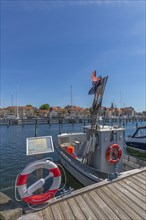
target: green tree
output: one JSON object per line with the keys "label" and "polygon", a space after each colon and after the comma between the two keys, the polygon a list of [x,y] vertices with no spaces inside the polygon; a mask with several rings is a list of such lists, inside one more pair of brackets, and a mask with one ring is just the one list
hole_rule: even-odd
{"label": "green tree", "polygon": [[41,105],[39,109],[42,110],[49,110],[50,108],[49,104],[44,104],[42,105]]}
{"label": "green tree", "polygon": [[26,107],[32,107],[32,105],[31,104],[27,104]]}
{"label": "green tree", "polygon": [[92,107],[89,108],[90,114],[91,115],[92,115],[94,111]]}

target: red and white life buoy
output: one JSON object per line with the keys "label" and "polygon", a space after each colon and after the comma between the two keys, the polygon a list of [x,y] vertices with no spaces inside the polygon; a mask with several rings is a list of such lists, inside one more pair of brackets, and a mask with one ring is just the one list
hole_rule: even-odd
{"label": "red and white life buoy", "polygon": [[122,149],[118,144],[114,144],[112,145],[107,149],[106,154],[107,161],[113,164],[118,163],[122,156]]}
{"label": "red and white life buoy", "polygon": [[[22,172],[19,176],[17,182],[17,187],[21,198],[28,203],[33,204],[41,204],[49,200],[53,197],[54,197],[57,192],[59,189],[61,182],[61,174],[59,169],[56,164],[55,164],[51,161],[48,160],[44,161],[37,161],[27,166]],[[43,179],[43,178],[39,180],[33,184],[29,187],[27,187],[27,184],[28,178],[32,172],[41,168],[50,170],[49,171],[49,175]],[[53,177],[53,181],[51,186],[47,192],[37,195],[33,194],[33,192],[40,188],[44,185],[45,181],[50,177]]]}

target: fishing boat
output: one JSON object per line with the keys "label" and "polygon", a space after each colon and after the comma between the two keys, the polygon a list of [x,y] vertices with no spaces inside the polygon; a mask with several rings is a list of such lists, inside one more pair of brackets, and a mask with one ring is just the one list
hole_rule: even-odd
{"label": "fishing boat", "polygon": [[92,124],[89,126],[85,126],[85,132],[73,133],[63,133],[58,135],[58,144],[56,145],[56,149],[59,155],[59,159],[62,164],[81,184],[85,186],[102,181],[105,179],[110,179],[118,177],[119,173],[123,171],[123,156],[124,134],[124,128],[119,126],[110,126],[105,124],[100,115],[101,109],[102,100],[108,76],[104,77],[96,77],[96,71],[94,71],[92,75],[92,87],[89,92],[89,94],[93,94],[94,98],[92,106],[93,111],[92,118]]}
{"label": "fishing boat", "polygon": [[137,127],[137,128],[133,135],[129,135],[126,139],[126,143],[127,147],[130,147],[132,149],[144,151],[146,152],[146,126],[141,126]]}

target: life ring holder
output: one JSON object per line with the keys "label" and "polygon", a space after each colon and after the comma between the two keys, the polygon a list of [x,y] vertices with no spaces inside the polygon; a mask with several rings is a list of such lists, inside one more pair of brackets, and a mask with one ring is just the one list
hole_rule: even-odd
{"label": "life ring holder", "polygon": [[[16,180],[16,187],[14,188],[17,188],[21,199],[28,203],[28,204],[37,205],[47,202],[52,198],[54,197],[56,193],[61,189],[59,189],[61,182],[61,174],[59,169],[57,165],[51,161],[49,160],[39,160],[41,161],[36,161],[32,163],[25,167],[23,171],[18,176]],[[27,184],[28,178],[32,172],[39,168],[48,169],[49,171],[49,175],[43,179],[43,178],[39,180],[28,188],[27,189]],[[53,177],[53,181],[51,186],[47,192],[37,195],[33,194],[34,190],[35,191],[42,186],[43,186],[46,180],[47,179],[51,177]],[[16,194],[15,192],[15,196],[16,198]]]}
{"label": "life ring holder", "polygon": [[[109,146],[106,152],[106,155],[107,161],[113,164],[115,164],[119,162],[122,156],[122,152],[123,154],[122,149],[120,146],[121,145],[115,144],[111,144],[113,145]],[[111,155],[114,149],[114,151],[117,150],[118,150],[118,154],[116,159],[113,159]]]}

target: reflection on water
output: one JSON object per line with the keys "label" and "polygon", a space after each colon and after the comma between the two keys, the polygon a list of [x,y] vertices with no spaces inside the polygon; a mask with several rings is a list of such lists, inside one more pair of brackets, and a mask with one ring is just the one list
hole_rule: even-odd
{"label": "reflection on water", "polygon": [[[24,168],[27,164],[38,159],[37,155],[33,156],[26,156],[26,138],[34,137],[35,133],[35,125],[13,125],[8,127],[4,125],[1,125],[0,128],[0,182],[0,189],[5,193],[12,198],[14,198],[14,192],[15,180],[17,176]],[[58,124],[52,124],[51,126],[47,124],[38,125],[38,136],[44,136],[51,135],[53,138],[54,146],[57,142],[57,135],[59,132],[59,128]],[[61,127],[61,132],[83,132],[83,124],[62,124]],[[71,186],[72,188],[76,189],[82,187],[67,171],[67,187]],[[135,124],[129,122],[126,126],[125,136],[127,136],[133,133],[136,127]],[[56,151],[52,152],[54,153],[46,154],[42,156],[43,158],[48,157],[52,157],[54,162],[58,162],[58,156]],[[138,125],[142,125],[141,121]]]}

